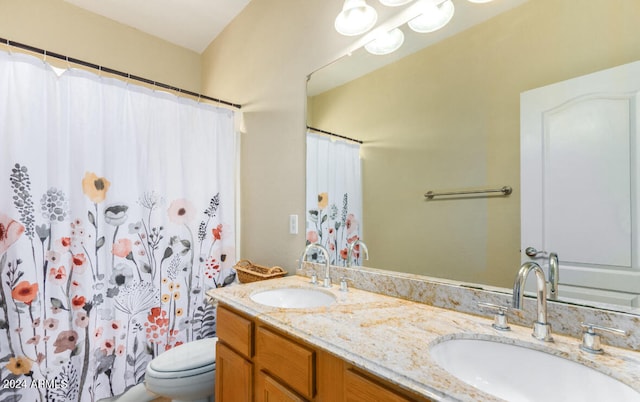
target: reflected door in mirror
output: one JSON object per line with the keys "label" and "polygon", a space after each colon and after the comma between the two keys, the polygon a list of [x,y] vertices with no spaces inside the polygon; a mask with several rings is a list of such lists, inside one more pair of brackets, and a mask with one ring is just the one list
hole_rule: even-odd
{"label": "reflected door in mirror", "polygon": [[[638,191],[640,180],[638,173],[637,149],[638,109],[637,100],[640,87],[640,61],[526,92],[521,95],[521,224],[521,246],[523,261],[531,259],[523,252],[528,246],[558,254],[560,263],[560,296],[577,298],[636,307],[640,305],[640,250],[638,220]],[[544,253],[536,257],[546,264]]]}

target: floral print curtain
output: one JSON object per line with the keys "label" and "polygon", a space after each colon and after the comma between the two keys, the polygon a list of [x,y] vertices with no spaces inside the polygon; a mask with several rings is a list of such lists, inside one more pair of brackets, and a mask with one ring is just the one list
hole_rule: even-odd
{"label": "floral print curtain", "polygon": [[72,69],[58,76],[48,65],[30,56],[0,53],[0,401],[94,401],[120,393],[143,380],[146,364],[158,354],[186,342],[215,335],[215,312],[203,295],[207,289],[232,283],[235,277],[234,189],[235,113]]}
{"label": "floral print curtain", "polygon": [[[306,232],[306,244],[317,243],[328,249],[331,265],[346,266],[349,244],[361,238],[362,194],[360,159],[360,145],[356,143],[332,138],[309,132],[307,136],[307,174],[306,205],[307,209]],[[307,258],[311,261],[320,261],[321,255],[313,248]],[[354,246],[354,257],[357,264],[361,260],[359,245]]]}

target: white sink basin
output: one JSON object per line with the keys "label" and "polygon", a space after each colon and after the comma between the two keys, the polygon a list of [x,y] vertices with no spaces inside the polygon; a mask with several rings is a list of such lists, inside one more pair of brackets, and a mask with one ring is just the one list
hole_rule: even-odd
{"label": "white sink basin", "polygon": [[430,349],[430,355],[438,365],[459,379],[485,392],[511,402],[526,401],[627,401],[640,401],[640,393],[621,382],[600,372],[575,362],[543,352],[523,347],[493,341],[470,339],[451,339],[433,345]]}
{"label": "white sink basin", "polygon": [[280,288],[262,291],[252,294],[250,297],[254,302],[272,307],[287,308],[309,308],[327,306],[335,302],[336,298],[333,294],[319,289],[309,288]]}

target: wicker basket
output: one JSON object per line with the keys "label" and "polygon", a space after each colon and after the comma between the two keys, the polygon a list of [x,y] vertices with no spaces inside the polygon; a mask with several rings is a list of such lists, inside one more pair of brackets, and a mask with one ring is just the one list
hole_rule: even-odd
{"label": "wicker basket", "polygon": [[234,267],[237,273],[239,281],[242,283],[247,283],[286,276],[287,271],[280,267],[276,266],[270,268],[254,264],[248,260],[239,260]]}

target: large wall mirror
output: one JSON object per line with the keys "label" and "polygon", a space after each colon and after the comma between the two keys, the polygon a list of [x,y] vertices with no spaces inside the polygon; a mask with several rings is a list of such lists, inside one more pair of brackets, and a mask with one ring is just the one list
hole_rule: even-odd
{"label": "large wall mirror", "polygon": [[[383,56],[389,63],[351,80],[346,72],[363,63],[370,67],[385,62],[360,49],[311,74],[308,89],[308,126],[361,140],[362,194],[362,238],[368,246],[369,260],[362,263],[366,266],[501,288],[510,289],[521,261],[520,230],[520,94],[529,90],[627,63],[640,59],[640,3],[626,0],[524,0],[511,2],[503,0],[469,6],[467,0],[453,0],[457,11],[453,22],[462,11],[484,13],[484,19],[455,33],[443,31],[435,34],[421,34],[429,46],[400,58],[394,54]],[[428,191],[456,191],[470,189],[499,188],[506,185],[513,187],[512,195],[450,197],[428,201],[423,195]],[[501,8],[494,15],[482,7]],[[621,311],[629,308],[610,307]]]}

